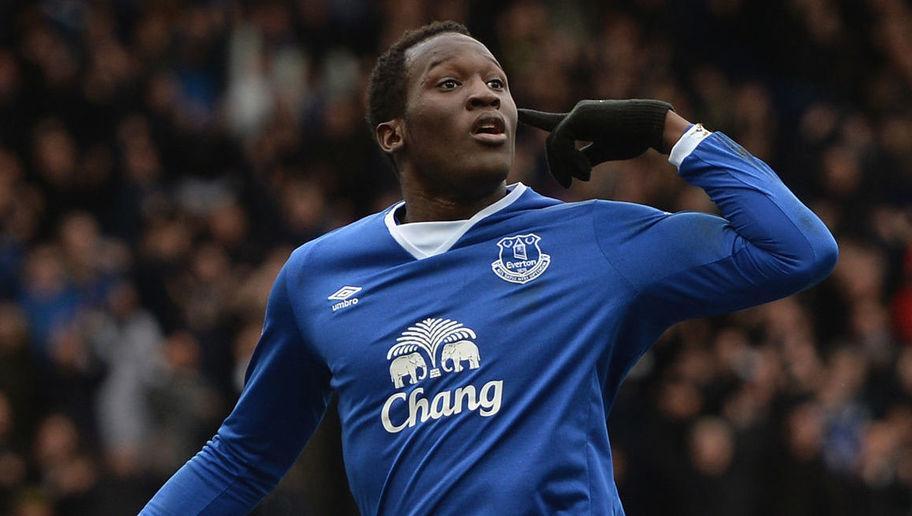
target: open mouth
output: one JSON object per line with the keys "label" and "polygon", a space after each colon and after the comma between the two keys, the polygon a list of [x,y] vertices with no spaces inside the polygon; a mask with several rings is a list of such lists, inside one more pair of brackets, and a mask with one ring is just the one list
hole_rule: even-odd
{"label": "open mouth", "polygon": [[498,113],[487,113],[479,116],[473,124],[471,134],[477,140],[485,143],[494,144],[499,144],[504,142],[507,138],[504,119]]}

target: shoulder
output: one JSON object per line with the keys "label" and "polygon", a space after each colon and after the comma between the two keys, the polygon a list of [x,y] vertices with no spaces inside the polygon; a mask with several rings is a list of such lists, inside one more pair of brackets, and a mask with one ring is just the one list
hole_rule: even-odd
{"label": "shoulder", "polygon": [[646,205],[621,201],[594,200],[590,202],[593,218],[597,228],[602,232],[609,229],[615,232],[638,232],[671,216],[671,213]]}
{"label": "shoulder", "polygon": [[533,192],[519,201],[511,216],[532,217],[536,219],[559,220],[565,223],[579,224],[583,221],[593,224],[600,235],[613,235],[625,239],[673,215],[671,213],[646,205],[629,202],[606,200],[588,200],[573,202],[566,202],[548,197]]}
{"label": "shoulder", "polygon": [[[614,201],[594,201],[592,220],[596,238],[605,254],[615,262],[627,260],[631,256],[643,256],[658,253],[663,249],[674,255],[685,252],[695,246],[709,246],[712,239],[726,221],[716,216],[695,212],[682,212],[672,213],[649,206],[635,203]],[[720,246],[729,244],[717,239]]]}
{"label": "shoulder", "polygon": [[691,245],[693,239],[704,242],[728,224],[726,220],[716,215],[700,212],[686,211],[671,213],[646,205],[614,201],[595,201],[593,217],[597,235],[604,244],[630,244],[636,242],[644,242],[648,245],[658,244],[671,245],[671,238],[682,240],[681,245]]}
{"label": "shoulder", "polygon": [[552,217],[559,216],[563,218],[577,216],[583,216],[592,212],[592,200],[574,202],[568,202],[558,199],[546,196],[527,188],[525,194],[513,205],[509,211],[509,217],[522,216],[545,217]]}
{"label": "shoulder", "polygon": [[345,262],[353,256],[370,254],[387,243],[385,237],[385,228],[383,220],[386,210],[370,215],[347,225],[333,230],[301,245],[292,252],[286,263],[285,268],[295,271],[331,263]]}
{"label": "shoulder", "polygon": [[564,220],[577,217],[591,217],[598,228],[611,230],[622,233],[626,230],[637,232],[673,216],[672,213],[647,205],[623,201],[603,200],[589,200],[574,202],[566,202],[535,194],[531,201],[524,206],[525,210],[518,210],[517,214],[531,214],[542,217],[553,217],[558,216]]}

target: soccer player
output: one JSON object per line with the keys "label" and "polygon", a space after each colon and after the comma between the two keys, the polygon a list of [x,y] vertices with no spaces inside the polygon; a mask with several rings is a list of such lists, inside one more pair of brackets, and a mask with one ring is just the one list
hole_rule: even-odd
{"label": "soccer player", "polygon": [[[833,268],[838,250],[827,228],[786,187],[769,167],[722,134],[688,123],[662,101],[581,101],[568,115],[516,110],[504,71],[486,47],[455,22],[432,24],[407,34],[380,57],[371,76],[368,116],[380,147],[390,157],[401,183],[403,202],[308,243],[294,251],[277,278],[269,298],[263,332],[251,362],[241,398],[214,438],[167,482],[144,509],[143,514],[241,514],[251,509],[282,477],[320,421],[332,390],[337,393],[345,463],[352,493],[363,514],[624,514],[613,479],[606,417],[625,374],[665,329],[680,320],[733,311],[786,296],[820,282]],[[505,180],[513,163],[517,119],[551,131],[546,148],[550,170],[565,187],[602,161],[632,158],[651,148],[667,154],[683,180],[703,188],[720,208],[723,217],[697,213],[669,213],[638,204],[606,201],[564,203]],[[592,141],[591,146],[577,151],[574,140]]]}

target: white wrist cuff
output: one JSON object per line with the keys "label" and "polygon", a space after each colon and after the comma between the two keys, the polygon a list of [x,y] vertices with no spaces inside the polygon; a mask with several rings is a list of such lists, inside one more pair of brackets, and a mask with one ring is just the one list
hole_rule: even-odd
{"label": "white wrist cuff", "polygon": [[700,123],[693,125],[684,133],[673,147],[669,155],[668,161],[678,169],[681,163],[705,138],[713,133],[705,129]]}

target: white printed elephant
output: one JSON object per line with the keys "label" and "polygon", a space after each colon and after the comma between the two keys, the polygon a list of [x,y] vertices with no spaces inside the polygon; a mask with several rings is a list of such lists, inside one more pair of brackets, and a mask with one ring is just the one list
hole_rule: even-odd
{"label": "white printed elephant", "polygon": [[[463,340],[456,342],[446,344],[443,349],[441,357],[441,367],[448,372],[452,371],[459,372],[463,370],[461,362],[467,359],[470,369],[478,369],[480,359],[477,346],[472,341]],[[447,360],[452,361],[454,368],[452,369],[447,368]]]}
{"label": "white printed elephant", "polygon": [[[423,358],[419,353],[415,352],[410,354],[397,357],[391,362],[389,370],[394,386],[398,388],[404,387],[403,377],[409,374],[410,378],[409,384],[416,384],[418,380],[424,379],[427,374],[427,366]],[[419,377],[418,369],[422,370]]]}

